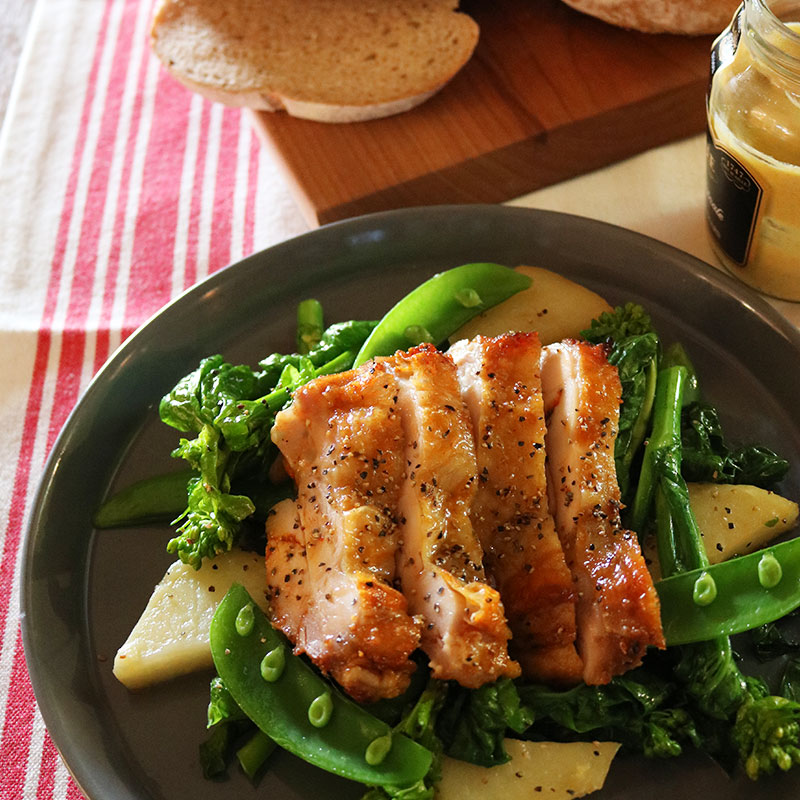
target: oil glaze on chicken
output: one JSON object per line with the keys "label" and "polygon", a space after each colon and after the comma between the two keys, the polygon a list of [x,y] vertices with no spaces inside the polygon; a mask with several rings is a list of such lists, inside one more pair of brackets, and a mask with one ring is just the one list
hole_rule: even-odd
{"label": "oil glaze on chicken", "polygon": [[614,463],[614,446],[618,426],[621,390],[617,369],[608,363],[603,346],[579,342],[564,342],[545,347],[542,360],[542,379],[545,409],[548,416],[546,444],[548,455],[549,486],[557,529],[577,590],[578,648],[584,662],[583,680],[590,684],[605,684],[613,677],[639,664],[649,644],[664,648],[658,599],[635,533],[622,528],[620,517],[620,495]]}
{"label": "oil glaze on chicken", "polygon": [[603,683],[639,663],[648,645],[663,647],[657,598],[634,534],[621,529],[613,453],[620,402],[619,379],[601,349],[571,342],[542,349],[536,334],[508,334],[456,343],[446,355],[429,344],[375,360],[348,372],[318,378],[296,391],[291,406],[277,416],[272,436],[297,487],[297,499],[277,505],[267,523],[267,578],[273,624],[358,701],[398,696],[408,686],[417,648],[426,653],[433,676],[472,688],[518,674],[551,684]]}
{"label": "oil glaze on chicken", "polygon": [[501,594],[512,632],[512,653],[520,662],[527,677],[550,683],[569,684],[582,679],[583,666],[576,649],[576,594],[548,505],[545,465],[545,420],[539,370],[541,347],[535,332],[457,342],[448,352],[456,363],[461,387],[473,423],[479,487],[470,514],[484,550],[487,569]]}

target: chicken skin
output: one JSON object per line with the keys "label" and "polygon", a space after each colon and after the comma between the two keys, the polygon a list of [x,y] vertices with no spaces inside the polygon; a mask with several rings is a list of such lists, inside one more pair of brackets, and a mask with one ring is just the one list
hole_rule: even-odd
{"label": "chicken skin", "polygon": [[[267,566],[274,620],[294,643],[298,652],[305,652],[325,672],[333,676],[350,695],[363,702],[399,695],[407,687],[415,663],[409,658],[419,645],[421,622],[409,615],[406,597],[394,587],[398,541],[397,509],[405,475],[402,426],[397,409],[397,389],[391,372],[382,364],[371,364],[359,370],[318,378],[297,390],[291,406],[277,415],[272,435],[297,486],[296,518],[287,526],[286,517],[274,518],[268,528]],[[305,558],[305,578],[302,591],[277,593],[283,580],[289,584],[299,555]]]}
{"label": "chicken skin", "polygon": [[658,599],[635,534],[622,528],[614,459],[621,391],[617,370],[608,363],[604,348],[570,340],[542,348],[536,333],[519,333],[456,343],[447,354],[425,344],[346,372],[317,378],[296,391],[291,405],[277,415],[271,435],[297,488],[297,498],[275,506],[267,522],[267,578],[273,624],[357,700],[367,702],[399,695],[409,685],[417,648],[427,655],[432,676],[471,688],[518,675],[554,685],[601,684],[639,664],[648,646],[664,647]]}
{"label": "chicken skin", "polygon": [[471,689],[505,676],[516,677],[521,669],[508,655],[509,630],[499,592],[485,583],[482,549],[471,524],[471,511],[477,488],[475,445],[471,424],[460,393],[454,361],[431,346],[421,346],[387,360],[397,378],[400,411],[404,429],[407,472],[400,500],[399,580],[412,612],[423,619],[421,646],[429,658],[433,677],[454,680]]}
{"label": "chicken skin", "polygon": [[576,623],[574,586],[548,505],[545,463],[545,423],[539,369],[541,346],[536,333],[519,333],[457,342],[448,351],[457,366],[459,383],[472,419],[476,442],[478,485],[471,512],[471,520],[485,552],[484,561],[487,573],[501,595],[512,633],[511,651],[528,679],[567,686],[581,681],[583,666],[575,647]]}
{"label": "chicken skin", "polygon": [[617,369],[608,363],[604,348],[583,342],[568,341],[544,347],[541,373],[547,422],[547,445],[550,498],[557,529],[577,590],[577,645],[584,664],[583,680],[588,684],[602,684],[640,663],[648,646],[664,647],[658,599],[635,533],[623,529],[620,519],[620,496],[613,455],[618,425],[621,390]]}

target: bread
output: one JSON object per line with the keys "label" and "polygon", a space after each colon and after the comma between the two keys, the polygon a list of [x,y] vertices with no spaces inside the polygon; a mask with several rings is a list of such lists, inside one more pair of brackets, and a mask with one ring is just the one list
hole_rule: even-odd
{"label": "bread", "polygon": [[152,49],[174,77],[187,86],[214,101],[261,110],[285,110],[292,115],[325,122],[348,122],[372,119],[409,110],[437,92],[469,59],[478,40],[478,26],[470,17],[457,11],[458,0],[162,0],[155,11],[151,32]]}
{"label": "bread", "polygon": [[740,4],[740,0],[563,0],[571,7],[618,26],[650,33],[705,34],[718,34],[730,23],[734,13]]}

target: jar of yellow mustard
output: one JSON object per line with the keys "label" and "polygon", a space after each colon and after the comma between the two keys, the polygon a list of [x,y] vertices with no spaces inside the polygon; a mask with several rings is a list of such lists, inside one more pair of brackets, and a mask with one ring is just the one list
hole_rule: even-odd
{"label": "jar of yellow mustard", "polygon": [[713,248],[724,266],[746,283],[767,294],[788,300],[800,300],[800,0],[745,0],[728,27],[712,45],[711,75],[707,100],[708,127],[706,216]]}

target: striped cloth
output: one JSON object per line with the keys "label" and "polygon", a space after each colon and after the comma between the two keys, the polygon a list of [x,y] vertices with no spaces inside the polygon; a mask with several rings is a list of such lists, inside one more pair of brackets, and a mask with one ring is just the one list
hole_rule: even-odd
{"label": "striped cloth", "polygon": [[26,672],[19,625],[19,556],[26,517],[46,458],[59,431],[88,381],[126,336],[183,289],[230,262],[307,228],[270,156],[258,143],[245,113],[211,105],[180,87],[162,70],[148,48],[150,0],[39,0],[0,141],[0,192],[4,211],[0,228],[0,346],[5,367],[0,407],[3,434],[0,462],[2,557],[0,564],[0,800],[19,800],[80,797],[43,726]]}

